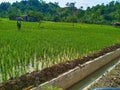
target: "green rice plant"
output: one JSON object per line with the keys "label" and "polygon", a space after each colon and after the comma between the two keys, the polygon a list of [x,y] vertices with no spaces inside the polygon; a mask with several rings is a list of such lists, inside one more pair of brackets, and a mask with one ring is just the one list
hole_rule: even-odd
{"label": "green rice plant", "polygon": [[16,27],[16,23],[15,21],[11,21],[7,19],[2,19],[1,17],[0,26],[0,76],[0,82],[3,82],[13,77],[19,76],[28,72],[30,73],[31,72],[35,70],[41,70],[47,67],[49,67],[55,64],[59,63],[64,62],[67,60],[72,60],[80,57],[87,54],[92,53],[106,46],[112,45],[112,44],[120,42],[120,32],[119,28],[117,28],[110,26],[104,25],[86,24],[76,23],[73,30],[70,23],[58,22],[43,22],[43,26],[45,27],[40,29],[42,30],[38,30],[36,22],[22,22],[22,27],[21,31],[18,32]]}

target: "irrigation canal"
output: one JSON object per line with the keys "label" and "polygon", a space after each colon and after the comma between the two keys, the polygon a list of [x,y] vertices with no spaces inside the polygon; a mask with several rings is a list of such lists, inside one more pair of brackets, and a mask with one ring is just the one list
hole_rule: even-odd
{"label": "irrigation canal", "polygon": [[87,90],[87,88],[90,84],[91,86],[91,83],[95,83],[93,82],[99,78],[99,77],[103,75],[108,71],[110,70],[117,65],[120,64],[120,57],[112,61],[106,65],[102,67],[87,77],[79,82],[75,84],[66,90]]}

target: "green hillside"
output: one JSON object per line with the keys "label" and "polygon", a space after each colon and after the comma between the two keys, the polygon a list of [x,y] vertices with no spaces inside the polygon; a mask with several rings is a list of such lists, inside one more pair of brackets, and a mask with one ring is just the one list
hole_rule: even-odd
{"label": "green hillside", "polygon": [[[7,17],[11,18],[16,16],[27,15],[29,15],[38,18],[38,16],[39,16],[43,17],[41,19],[48,21],[65,22],[78,22],[89,23],[106,24],[110,24],[116,22],[120,22],[120,1],[118,0],[113,0],[107,4],[99,4],[95,6],[89,7],[85,10],[84,9],[84,5],[81,1],[81,4],[83,4],[83,6],[79,6],[79,8],[76,7],[77,2],[76,4],[74,1],[71,1],[71,3],[66,3],[66,6],[64,8],[59,6],[59,3],[55,2],[54,3],[50,2],[51,3],[46,3],[45,0],[21,0],[20,2],[16,2],[12,3],[6,2],[0,3],[0,17]],[[86,5],[88,6],[90,5]]]}

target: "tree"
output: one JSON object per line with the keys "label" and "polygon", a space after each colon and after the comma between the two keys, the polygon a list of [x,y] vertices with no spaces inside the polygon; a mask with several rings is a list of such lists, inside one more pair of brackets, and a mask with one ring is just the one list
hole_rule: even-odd
{"label": "tree", "polygon": [[99,4],[95,6],[91,7],[89,7],[85,10],[83,10],[83,7],[79,8],[79,9],[75,7],[75,2],[68,3],[67,2],[66,7],[63,8],[59,6],[57,2],[53,3],[52,2],[48,3],[42,0],[22,0],[19,2],[15,2],[11,4],[6,2],[0,4],[0,17],[5,17],[14,16],[25,15],[27,11],[29,14],[36,18],[37,22],[41,22],[41,20],[58,21],[72,22],[73,27],[74,25],[74,23],[80,21],[78,22],[90,23],[107,24],[111,22],[116,22],[120,21],[120,1],[113,1],[108,4]]}
{"label": "tree", "polygon": [[12,4],[4,2],[0,4],[0,11],[7,11],[8,9],[11,5]]}
{"label": "tree", "polygon": [[75,22],[76,22],[75,17],[75,13],[77,9],[75,6],[76,3],[74,2],[70,3],[68,3],[65,5],[69,8],[70,12],[70,13],[72,16],[71,20],[73,24],[72,23],[73,27]]}
{"label": "tree", "polygon": [[27,14],[30,16],[34,17],[39,24],[38,25],[39,28],[42,22],[43,16],[44,15],[40,12],[32,11],[28,11]]}

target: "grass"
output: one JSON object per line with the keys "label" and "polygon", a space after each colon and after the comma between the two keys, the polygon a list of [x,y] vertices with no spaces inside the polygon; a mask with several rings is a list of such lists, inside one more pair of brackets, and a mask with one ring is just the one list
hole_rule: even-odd
{"label": "grass", "polygon": [[112,26],[88,24],[85,24],[77,23],[73,28],[71,23],[56,22],[46,22],[44,21],[41,26],[42,27],[38,27],[38,23],[34,22],[22,22],[22,27],[20,31],[17,30],[16,23],[15,21],[10,21],[7,19],[2,19],[1,17],[0,22],[0,70],[1,74],[0,79],[1,77],[1,82],[5,81],[9,78],[12,77],[19,76],[27,72],[30,72],[34,70],[42,69],[57,63],[67,61],[65,60],[70,60],[81,57],[83,55],[94,52],[106,46],[112,45],[112,44],[120,42],[120,29]]}

